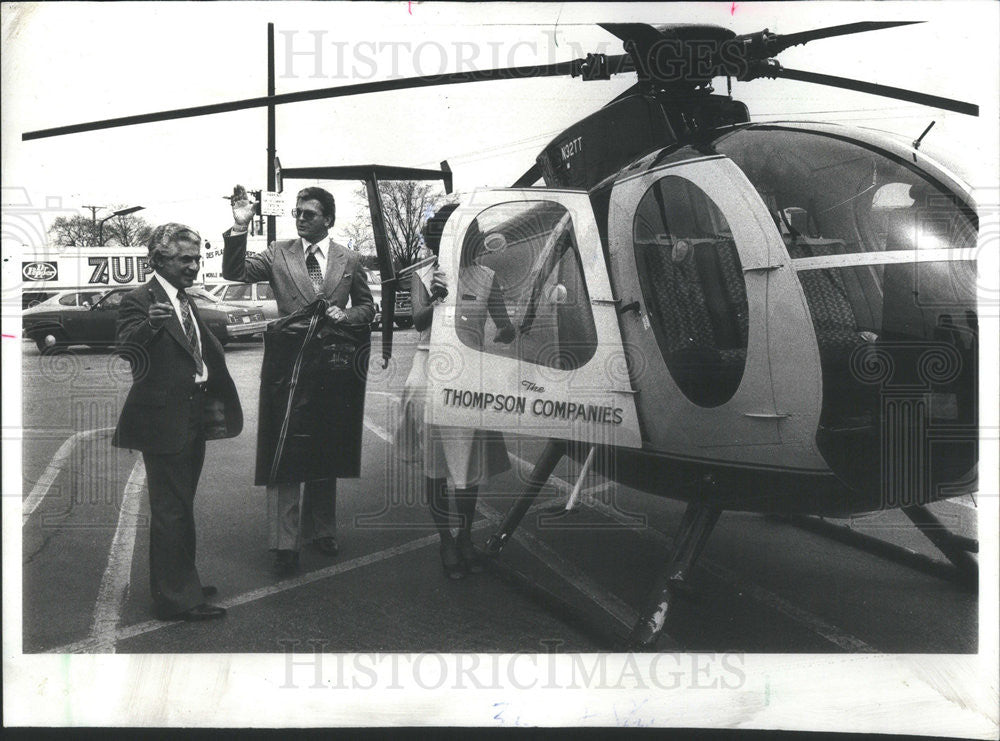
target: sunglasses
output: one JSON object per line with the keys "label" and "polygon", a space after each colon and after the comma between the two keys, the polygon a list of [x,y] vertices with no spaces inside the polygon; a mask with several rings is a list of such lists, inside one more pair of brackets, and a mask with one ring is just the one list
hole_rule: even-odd
{"label": "sunglasses", "polygon": [[317,212],[309,210],[297,209],[292,209],[291,214],[295,219],[301,219],[305,221],[311,221],[321,216],[322,215]]}

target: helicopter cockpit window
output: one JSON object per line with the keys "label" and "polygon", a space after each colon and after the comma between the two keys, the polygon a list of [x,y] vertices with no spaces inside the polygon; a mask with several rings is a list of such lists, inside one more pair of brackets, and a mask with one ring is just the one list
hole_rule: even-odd
{"label": "helicopter cockpit window", "polygon": [[730,228],[720,209],[702,190],[687,179],[669,175],[654,183],[640,201],[633,224],[633,239],[640,284],[651,324],[660,350],[671,375],[682,392],[699,406],[711,407],[723,404],[734,395],[742,379],[746,360],[748,333],[748,307],[742,268]]}
{"label": "helicopter cockpit window", "polygon": [[905,163],[853,142],[814,133],[780,129],[744,129],[724,136],[716,142],[716,151],[732,159],[759,192],[783,238],[791,259],[910,249],[967,248],[975,246],[977,228],[974,215],[956,196]]}
{"label": "helicopter cockpit window", "polygon": [[[894,481],[911,481],[909,504],[918,502],[931,488],[960,481],[974,470],[977,457],[978,322],[975,291],[978,218],[961,197],[906,162],[861,144],[820,133],[763,128],[736,131],[717,140],[716,149],[739,165],[771,211],[803,291],[815,331],[822,371],[823,395],[817,446],[838,476],[855,487],[895,486]],[[928,457],[912,456],[912,460],[926,469],[890,473],[883,470],[882,453],[889,440],[894,445],[927,445]]]}
{"label": "helicopter cockpit window", "polygon": [[561,204],[548,201],[499,203],[481,212],[469,227],[463,243],[456,298],[456,333],[463,344],[480,351],[562,370],[573,370],[587,363],[596,353],[597,336],[571,215]]}

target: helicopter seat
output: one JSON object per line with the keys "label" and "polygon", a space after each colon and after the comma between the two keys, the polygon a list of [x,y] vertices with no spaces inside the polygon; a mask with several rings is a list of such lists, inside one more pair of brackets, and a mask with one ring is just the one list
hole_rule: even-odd
{"label": "helicopter seat", "polygon": [[697,403],[710,406],[725,402],[733,395],[742,377],[745,363],[748,328],[746,293],[735,245],[728,239],[691,238],[673,242],[671,246],[651,245],[643,250],[652,293],[650,307],[661,349],[671,374],[684,393]]}
{"label": "helicopter seat", "polygon": [[[821,423],[828,428],[840,427],[839,418],[847,425],[854,424],[855,410],[870,409],[872,388],[860,382],[851,370],[851,358],[858,349],[868,343],[858,319],[858,312],[868,318],[868,326],[874,326],[864,298],[866,291],[855,268],[819,268],[797,272],[809,308],[817,338],[824,385],[824,395],[828,400],[837,399],[836,403],[823,403],[824,415]],[[842,240],[795,236],[788,252],[793,258],[845,254],[848,249]]]}
{"label": "helicopter seat", "polygon": [[[797,272],[798,277],[806,297],[816,333],[822,362],[826,366],[846,366],[854,349],[864,343],[842,270],[834,269],[815,269]],[[842,240],[809,237],[796,235],[787,248],[792,259],[842,254],[846,253],[846,246]]]}

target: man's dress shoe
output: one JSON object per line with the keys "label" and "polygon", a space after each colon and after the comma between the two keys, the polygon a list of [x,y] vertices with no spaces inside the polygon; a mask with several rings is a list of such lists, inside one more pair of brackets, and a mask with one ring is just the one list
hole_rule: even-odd
{"label": "man's dress shoe", "polygon": [[316,547],[325,555],[334,556],[338,555],[339,549],[336,538],[331,536],[318,538],[315,542]]}
{"label": "man's dress shoe", "polygon": [[224,608],[209,604],[203,603],[192,608],[173,617],[177,619],[188,621],[200,621],[221,618],[227,614]]}
{"label": "man's dress shoe", "polygon": [[286,576],[292,574],[298,569],[299,559],[299,555],[297,551],[289,550],[277,550],[274,557],[273,568],[275,574],[279,576]]}

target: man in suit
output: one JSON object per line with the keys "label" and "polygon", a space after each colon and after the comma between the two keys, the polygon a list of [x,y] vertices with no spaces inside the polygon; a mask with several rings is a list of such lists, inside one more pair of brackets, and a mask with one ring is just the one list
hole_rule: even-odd
{"label": "man in suit", "polygon": [[235,386],[228,372],[222,346],[200,318],[195,303],[185,293],[199,273],[201,237],[189,227],[172,222],[155,228],[148,244],[149,262],[154,272],[148,283],[126,294],[121,301],[116,337],[120,351],[131,359],[133,383],[122,410],[113,441],[114,446],[141,451],[146,470],[150,504],[150,583],[155,612],[162,619],[206,620],[225,616],[225,610],[204,601],[218,590],[201,584],[195,563],[196,543],[193,502],[205,455],[206,439],[236,436],[242,428],[242,411]]}
{"label": "man in suit", "polygon": [[[330,241],[329,232],[335,221],[335,202],[332,194],[319,187],[305,188],[298,193],[294,215],[299,239],[276,241],[260,254],[246,254],[246,230],[254,214],[254,203],[249,200],[243,187],[236,186],[232,200],[234,226],[224,234],[223,278],[243,282],[269,281],[282,317],[293,313],[322,297],[331,304],[327,311],[330,321],[367,326],[374,318],[374,304],[358,254]],[[300,484],[280,484],[267,486],[269,533],[269,546],[274,554],[274,570],[279,575],[287,575],[297,570],[302,541],[311,540],[321,552],[334,557],[338,552],[336,533],[336,478],[305,482],[300,493]]]}

